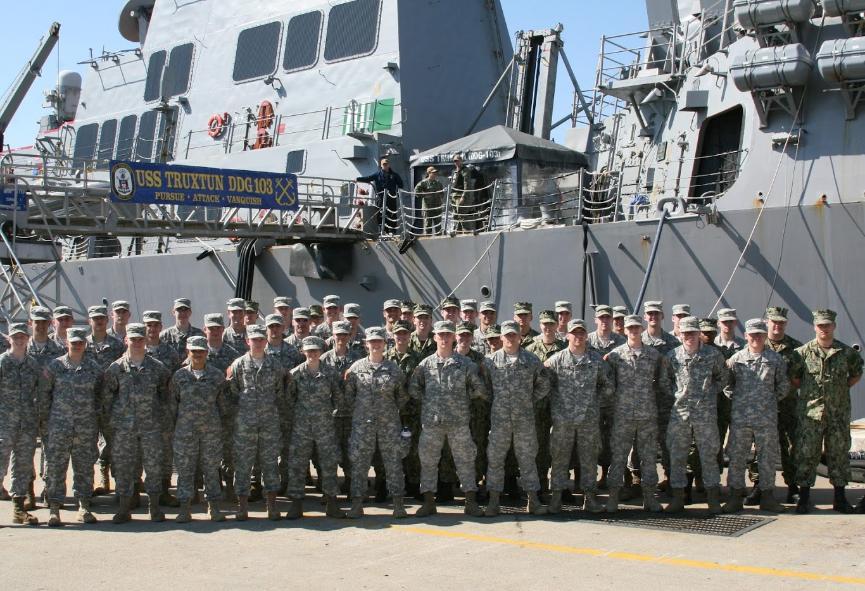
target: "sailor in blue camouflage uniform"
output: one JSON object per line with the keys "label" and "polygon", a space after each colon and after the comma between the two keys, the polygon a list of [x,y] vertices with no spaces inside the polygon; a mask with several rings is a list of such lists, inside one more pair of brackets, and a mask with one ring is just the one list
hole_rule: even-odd
{"label": "sailor in blue camouflage uniform", "polygon": [[423,504],[415,514],[421,518],[437,512],[434,492],[438,479],[438,465],[445,440],[450,443],[460,481],[466,495],[465,514],[480,517],[483,513],[477,503],[475,476],[475,460],[476,448],[471,438],[470,425],[470,399],[477,397],[484,398],[488,396],[477,366],[467,358],[454,352],[455,327],[450,321],[436,322],[434,327],[436,351],[421,361],[412,376],[409,388],[410,396],[421,402],[421,414],[422,428],[419,446],[421,466],[421,492],[423,496]]}
{"label": "sailor in blue camouflage uniform", "polygon": [[229,325],[225,330],[223,336],[223,341],[241,354],[241,355],[247,352],[249,348],[247,343],[246,326],[246,318],[245,314],[246,302],[243,298],[230,298],[225,305],[228,313]]}
{"label": "sailor in blue camouflage uniform", "polygon": [[[756,448],[758,464],[762,473],[774,475],[778,455],[777,420],[778,402],[788,395],[789,383],[786,363],[780,355],[766,347],[767,331],[765,322],[761,319],[751,319],[746,322],[747,347],[730,356],[726,363],[730,373],[730,382],[726,392],[731,400],[731,413],[730,434],[727,451],[730,459],[728,470],[728,486],[730,490],[730,499],[724,508],[724,512],[735,513],[743,508],[746,466],[750,457],[752,441]],[[783,508],[774,497],[774,477],[761,480],[760,509],[779,513]]]}

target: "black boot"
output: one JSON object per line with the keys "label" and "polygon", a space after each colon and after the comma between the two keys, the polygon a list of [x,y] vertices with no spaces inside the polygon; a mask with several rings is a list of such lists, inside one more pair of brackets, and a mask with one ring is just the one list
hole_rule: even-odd
{"label": "black boot", "polygon": [[453,485],[450,483],[439,482],[439,485],[437,490],[436,501],[437,504],[448,503],[453,502],[454,498]]}
{"label": "black boot", "polygon": [[857,513],[861,514],[865,514],[865,495],[863,495],[863,496],[857,504],[855,509]]}
{"label": "black boot", "polygon": [[809,504],[810,496],[810,487],[802,486],[799,490],[799,498],[796,509],[796,514],[806,514],[810,513],[810,508]]}
{"label": "black boot", "polygon": [[684,504],[689,505],[693,503],[693,487],[694,477],[692,473],[687,476],[687,484],[684,491]]}
{"label": "black boot", "polygon": [[787,490],[786,503],[788,504],[792,504],[796,503],[796,500],[799,494],[799,487],[794,484],[787,486]]}
{"label": "black boot", "polygon": [[760,504],[761,496],[761,491],[759,488],[757,483],[755,483],[746,498],[743,504],[746,506],[757,506]]}
{"label": "black boot", "polygon": [[854,513],[854,509],[846,499],[846,486],[834,486],[834,496],[833,509],[837,512],[844,514],[849,514]]}
{"label": "black boot", "polygon": [[252,482],[250,489],[249,502],[255,502],[260,501],[264,498],[263,493],[261,482],[256,480]]}

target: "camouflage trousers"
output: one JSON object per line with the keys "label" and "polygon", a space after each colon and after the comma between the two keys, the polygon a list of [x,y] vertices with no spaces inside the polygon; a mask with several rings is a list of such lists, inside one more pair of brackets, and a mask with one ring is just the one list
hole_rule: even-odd
{"label": "camouflage trousers", "polygon": [[334,428],[336,436],[337,448],[337,461],[343,472],[346,477],[350,477],[352,473],[352,468],[350,452],[350,442],[352,430],[352,424],[353,420],[351,415],[347,416],[337,415],[334,420]]}
{"label": "camouflage trousers", "polygon": [[313,454],[313,448],[317,451],[319,471],[318,475],[324,495],[335,496],[338,492],[337,469],[340,450],[334,425],[334,418],[318,421],[296,420],[292,428],[289,455],[287,496],[292,499],[303,499],[308,466]]}
{"label": "camouflage trousers", "polygon": [[170,481],[174,466],[174,451],[173,453],[174,443],[175,428],[173,416],[172,418],[167,411],[164,420],[162,432],[163,466],[163,470],[162,475],[163,479]]}
{"label": "camouflage trousers", "polygon": [[489,442],[487,450],[488,466],[486,482],[488,490],[499,492],[504,491],[505,469],[505,459],[512,442],[520,471],[520,481],[522,489],[527,492],[536,492],[541,489],[537,470],[536,461],[538,453],[538,436],[535,430],[535,424],[533,420],[519,421],[515,420],[501,422],[493,421],[489,436]]}
{"label": "camouflage trousers", "polygon": [[[795,485],[796,471],[793,455],[793,449],[796,433],[797,422],[795,408],[796,400],[786,400],[779,402],[778,425],[778,434],[783,480],[787,486]],[[754,484],[759,484],[759,468],[756,459],[749,464],[748,472],[749,478]]]}
{"label": "camouflage trousers", "polygon": [[100,440],[98,448],[98,461],[101,468],[107,468],[111,467],[112,461],[112,445],[113,435],[111,427],[105,420],[106,424],[100,426],[99,430]]}
{"label": "camouflage trousers", "polygon": [[174,464],[177,468],[177,497],[182,502],[190,501],[195,495],[196,489],[195,481],[196,474],[199,469],[203,478],[205,487],[205,496],[208,501],[217,500],[222,497],[219,470],[222,451],[222,441],[220,432],[208,427],[202,428],[176,431],[173,438],[174,444],[173,450]]}
{"label": "camouflage trousers", "polygon": [[[718,439],[719,443],[718,448],[717,462],[719,466],[719,470],[723,470],[724,456],[724,448],[730,421],[730,400],[721,393],[718,398],[717,417]],[[693,474],[702,474],[702,464],[699,452],[692,440],[688,456],[688,463],[687,472]]]}
{"label": "camouflage trousers", "polygon": [[477,490],[477,485],[474,479],[475,475],[475,467],[476,449],[471,437],[470,426],[466,423],[453,425],[423,425],[419,442],[419,454],[421,466],[421,475],[420,492],[433,492],[437,489],[438,475],[438,464],[447,441],[450,445],[456,469],[463,491],[468,492]]}
{"label": "camouflage trousers", "polygon": [[576,445],[578,457],[580,486],[584,492],[595,492],[597,487],[596,478],[596,467],[598,463],[598,456],[601,445],[600,424],[597,416],[585,418],[582,422],[557,422],[553,419],[551,438],[551,454],[552,460],[551,483],[550,490],[563,491],[569,488],[570,480],[570,467],[572,463],[572,451]]}
{"label": "camouflage trousers", "polygon": [[132,496],[137,478],[137,470],[139,458],[145,472],[144,488],[148,494],[160,494],[162,490],[163,468],[164,464],[163,445],[163,433],[161,429],[146,431],[140,431],[133,425],[114,424],[113,429],[112,470],[115,479],[117,494],[121,496]]}
{"label": "camouflage trousers", "polygon": [[849,418],[826,418],[819,420],[800,415],[798,424],[794,457],[796,468],[796,484],[800,486],[814,486],[816,478],[816,470],[821,458],[821,453],[825,448],[825,455],[830,481],[833,486],[846,486],[851,478],[849,452],[851,445]]}
{"label": "camouflage trousers", "polygon": [[421,476],[421,469],[418,448],[421,430],[420,412],[419,411],[408,414],[401,415],[402,425],[409,428],[411,432],[411,444],[408,455],[403,460],[403,466],[406,483],[419,485]]}
{"label": "camouflage trousers", "polygon": [[730,488],[744,489],[746,468],[751,456],[752,441],[756,448],[758,466],[761,474],[773,476],[765,479],[758,485],[761,490],[768,490],[774,488],[775,481],[774,477],[776,460],[778,456],[777,426],[774,420],[763,424],[740,425],[735,423],[731,424],[727,450],[729,461],[727,483]]}
{"label": "camouflage trousers", "polygon": [[601,467],[609,469],[612,453],[611,448],[611,439],[614,411],[614,407],[601,407],[600,412],[600,432],[601,450],[598,459],[598,463]]}
{"label": "camouflage trousers", "polygon": [[222,418],[221,427],[222,438],[221,439],[222,451],[221,472],[227,484],[233,483],[234,475],[234,427],[235,417],[229,415]]}
{"label": "camouflage trousers", "polygon": [[0,484],[5,476],[11,460],[12,464],[10,491],[13,497],[26,497],[30,482],[34,472],[33,464],[35,454],[37,430],[35,426],[28,426],[20,424],[14,425],[0,425]]}
{"label": "camouflage trousers", "polygon": [[479,482],[483,479],[488,469],[488,460],[487,451],[490,433],[490,403],[481,399],[472,399],[470,409],[470,429],[477,451],[475,463],[475,471],[476,481]]}
{"label": "camouflage trousers", "polygon": [[[375,422],[356,421],[353,427],[349,446],[352,467],[350,496],[354,498],[365,496],[369,469],[378,443],[388,491],[392,496],[403,496],[405,491],[405,481],[402,463],[404,454],[400,438],[400,427],[397,423],[376,425]],[[377,476],[381,476],[377,470]]]}
{"label": "camouflage trousers", "polygon": [[289,458],[291,437],[293,422],[293,415],[281,417],[280,425],[281,429],[280,452],[278,464],[279,476],[281,487],[287,487],[289,478]]}
{"label": "camouflage trousers", "polygon": [[233,436],[233,458],[235,469],[234,476],[236,495],[241,496],[250,496],[250,479],[257,459],[262,472],[264,489],[268,492],[275,492],[279,490],[278,458],[282,436],[277,416],[270,421],[259,425],[235,424]]}
{"label": "camouflage trousers", "polygon": [[98,456],[98,430],[94,424],[91,428],[81,428],[74,426],[63,428],[49,428],[49,435],[46,447],[46,470],[45,481],[49,502],[63,503],[66,495],[66,478],[70,460],[73,471],[73,495],[79,499],[88,499],[92,497],[94,478],[94,465]]}
{"label": "camouflage trousers", "polygon": [[662,409],[660,404],[658,410],[658,441],[659,459],[664,472],[665,477],[669,477],[670,469],[670,451],[667,444],[667,432],[671,417],[671,408]]}
{"label": "camouflage trousers", "polygon": [[[537,474],[543,485],[542,488],[546,489],[551,465],[550,438],[550,434],[552,423],[549,396],[534,402],[535,424],[538,447],[536,459],[536,464]],[[525,476],[521,467],[521,477],[523,480]]]}
{"label": "camouflage trousers", "polygon": [[610,488],[621,487],[624,482],[624,473],[627,464],[629,452],[633,446],[639,458],[642,486],[653,488],[657,485],[658,479],[656,464],[658,444],[657,432],[658,424],[657,419],[639,420],[617,417],[614,421],[611,439],[612,450],[613,454],[608,475],[608,484]]}
{"label": "camouflage trousers", "polygon": [[692,441],[696,441],[696,449],[701,461],[702,478],[705,487],[716,487],[720,485],[720,470],[718,462],[719,442],[717,426],[717,421],[714,417],[704,421],[671,417],[666,432],[666,441],[670,459],[669,471],[670,477],[670,484],[673,489],[681,489],[687,487],[687,464]]}

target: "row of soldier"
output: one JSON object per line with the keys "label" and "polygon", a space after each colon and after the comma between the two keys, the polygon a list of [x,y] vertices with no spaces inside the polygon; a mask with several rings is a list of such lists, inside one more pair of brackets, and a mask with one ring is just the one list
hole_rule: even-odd
{"label": "row of soldier", "polygon": [[[540,314],[540,333],[532,329],[532,305],[517,302],[513,319],[498,324],[495,303],[447,298],[439,306],[443,321],[432,324],[432,307],[388,299],[383,306],[383,326],[363,330],[357,304],[341,305],[338,296],[326,296],[322,306],[293,308],[291,299],[278,296],[261,326],[257,304],[236,298],[226,304],[230,325],[225,328],[222,314],[205,314],[203,331],[190,325],[191,301],[182,297],[173,303],[174,325],[163,330],[160,312],[144,312],[141,324],[129,324],[129,303],[113,302],[111,328],[105,305],[88,309],[90,332],[75,327],[70,308],[31,308],[29,324],[9,327],[10,351],[0,357],[0,394],[3,398],[0,467],[4,476],[11,454],[13,518],[16,523],[36,524],[33,459],[37,437],[42,441],[49,525],[59,525],[70,459],[79,521],[92,522],[93,463],[99,461],[99,493],[109,492],[112,473],[120,506],[114,522],[129,521],[141,485],[148,495],[151,519],[164,520],[159,504],[180,506],[178,521],[189,521],[200,473],[211,519],[223,520],[219,499],[237,500],[237,518],[246,519],[250,499],[263,489],[269,517],[277,519],[276,496],[285,493],[292,502],[287,517],[300,518],[310,459],[314,462],[328,515],[339,518],[337,467],[341,465],[352,518],[362,516],[370,463],[375,464],[377,500],[392,496],[395,516],[403,518],[405,490],[423,500],[418,516],[436,513],[436,494],[450,500],[457,482],[465,493],[467,515],[498,515],[502,493],[521,485],[532,513],[558,512],[570,495],[572,467],[587,511],[615,511],[636,486],[647,510],[658,510],[656,460],[660,457],[672,513],[684,509],[694,477],[706,492],[710,511],[720,511],[720,461],[727,432],[729,502],[726,511],[742,509],[746,466],[755,446],[757,459],[747,468],[755,484],[748,500],[766,510],[781,510],[773,494],[775,462],[780,452],[788,500],[805,513],[824,442],[837,511],[852,512],[843,490],[849,479],[849,389],[860,377],[863,363],[857,352],[834,339],[834,312],[814,312],[815,340],[803,346],[786,334],[786,309],[769,308],[764,318],[746,322],[746,341],[735,336],[736,310],[720,309],[718,320],[693,318],[685,304],[673,307],[673,335],[664,331],[662,302],[646,302],[643,318],[603,305],[595,306],[595,331],[572,317],[568,301]],[[605,508],[596,497],[599,486],[610,489]],[[176,467],[178,500],[167,493]],[[488,497],[485,510],[479,506],[478,487]],[[542,505],[540,493],[551,491],[550,505]]]}

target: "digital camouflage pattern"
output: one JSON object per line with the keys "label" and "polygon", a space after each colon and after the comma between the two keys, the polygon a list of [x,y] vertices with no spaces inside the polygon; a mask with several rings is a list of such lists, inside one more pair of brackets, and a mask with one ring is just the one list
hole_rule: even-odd
{"label": "digital camouflage pattern", "polygon": [[11,459],[13,460],[11,478],[11,492],[13,497],[26,497],[33,470],[33,463],[38,432],[38,417],[37,398],[43,375],[43,370],[37,359],[30,355],[26,355],[20,360],[13,357],[11,351],[0,354],[0,483],[5,476]]}

